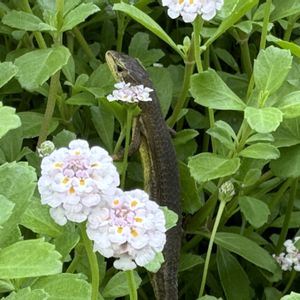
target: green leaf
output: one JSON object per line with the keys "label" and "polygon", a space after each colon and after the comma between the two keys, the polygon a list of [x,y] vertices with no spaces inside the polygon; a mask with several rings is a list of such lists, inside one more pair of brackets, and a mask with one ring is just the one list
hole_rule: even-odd
{"label": "green leaf", "polygon": [[282,18],[300,13],[300,2],[296,0],[284,0],[286,1],[278,0],[274,0],[273,3],[273,4],[275,7],[275,9],[271,15],[271,20],[274,21]]}
{"label": "green leaf", "polygon": [[300,145],[290,147],[286,148],[281,148],[280,153],[280,158],[270,163],[270,167],[273,173],[277,176],[282,178],[291,177],[295,178],[300,176]]}
{"label": "green leaf", "polygon": [[173,139],[173,144],[176,145],[180,145],[185,144],[189,141],[194,139],[195,137],[199,135],[199,133],[197,130],[191,129],[182,129],[184,130],[177,131],[175,136]]}
{"label": "green leaf", "polygon": [[[290,222],[289,220],[288,228],[293,228],[298,229],[300,226],[300,213],[299,211],[295,211],[291,213]],[[278,228],[282,228],[282,227],[284,223],[285,215],[283,215],[278,218],[270,225],[268,226]]]}
{"label": "green leaf", "polygon": [[227,14],[228,15],[224,16],[224,19],[212,36],[206,41],[203,47],[205,49],[207,49],[209,45],[210,45],[228,29],[234,25],[237,21],[245,15],[247,11],[251,10],[254,6],[258,4],[259,0],[251,0],[243,1],[245,0],[241,0],[239,1],[234,1],[234,5],[232,10],[227,12]]}
{"label": "green leaf", "polygon": [[201,182],[205,182],[214,179],[231,175],[237,172],[240,166],[240,162],[239,158],[234,158],[230,159],[222,157],[212,153],[202,153],[197,155],[190,158],[188,164],[191,174],[195,179],[196,181]]}
{"label": "green leaf", "polygon": [[282,113],[278,108],[272,107],[254,108],[256,107],[247,107],[245,110],[245,118],[251,128],[259,133],[269,133],[276,130],[279,126],[282,121]]}
{"label": "green leaf", "polygon": [[[114,298],[121,297],[125,296],[129,294],[129,290],[126,272],[119,272],[113,276],[109,281],[104,288],[102,293],[103,297],[108,298]],[[137,289],[140,285],[142,280],[141,279],[136,271],[132,271],[134,272],[134,278],[136,285]]]}
{"label": "green leaf", "polygon": [[55,144],[56,148],[67,147],[71,141],[76,139],[76,134],[73,132],[63,129],[63,130],[53,137],[53,143]]}
{"label": "green leaf", "polygon": [[24,213],[21,218],[20,224],[36,233],[43,234],[47,235],[51,237],[55,237],[61,234],[63,230],[62,227],[55,223],[51,217],[49,213],[49,207],[41,204],[40,199],[33,197],[31,200],[30,204]]}
{"label": "green leaf", "polygon": [[0,194],[0,226],[6,222],[12,214],[15,204],[7,199],[7,198]]}
{"label": "green leaf", "polygon": [[51,276],[40,278],[31,285],[32,289],[41,289],[45,291],[50,296],[47,300],[68,300],[72,299],[81,300],[86,300],[91,299],[91,285],[87,281],[82,279],[80,275],[74,274],[62,273],[64,274],[59,274]]}
{"label": "green leaf", "polygon": [[19,57],[15,60],[15,64],[18,68],[18,72],[16,76],[18,79],[22,87],[29,90],[33,90],[36,89],[48,80],[50,76],[51,76],[59,70],[65,65],[66,65],[70,56],[70,52],[67,47],[61,46],[57,46],[57,47],[35,50],[27,53]]}
{"label": "green leaf", "polygon": [[[277,48],[278,47],[271,46],[260,51],[254,64],[254,69],[253,73],[256,86],[262,91],[266,91],[270,94],[274,93],[283,83],[288,73],[291,68],[292,62],[292,56],[290,51]],[[280,72],[277,71],[280,70]]]}
{"label": "green leaf", "polygon": [[0,101],[0,138],[4,136],[9,130],[14,129],[22,125],[19,117],[15,114],[15,108],[10,107],[1,105],[3,104]]}
{"label": "green leaf", "polygon": [[279,150],[274,146],[270,144],[266,143],[257,143],[249,146],[243,149],[243,150],[239,152],[239,156],[250,158],[259,159],[266,159],[266,160],[279,158],[280,154]]}
{"label": "green leaf", "polygon": [[[23,134],[22,134],[24,138],[31,138],[38,137],[40,133],[41,124],[43,123],[44,115],[40,113],[28,111],[23,112],[17,114],[20,118],[22,123]],[[58,120],[54,118],[52,118],[50,122],[50,125],[48,130],[48,134],[52,133],[58,126],[59,124]]]}
{"label": "green leaf", "polygon": [[243,102],[224,82],[213,69],[208,69],[210,70],[191,76],[191,88],[190,90],[192,95],[195,99],[195,102],[199,104],[213,109],[228,110],[234,110],[243,111],[246,106]]}
{"label": "green leaf", "polygon": [[298,118],[295,118],[291,119],[285,119],[278,128],[273,135],[275,140],[273,144],[278,147],[287,147],[299,144],[300,142],[300,119]]}
{"label": "green leaf", "polygon": [[66,103],[72,105],[79,105],[77,106],[85,105],[90,106],[97,105],[98,101],[96,100],[95,96],[88,92],[81,92],[72,96],[66,100]]}
{"label": "green leaf", "polygon": [[0,63],[0,88],[3,86],[11,79],[17,74],[18,70],[18,68],[11,62],[2,62],[4,63]]}
{"label": "green leaf", "polygon": [[230,150],[234,150],[235,146],[233,140],[236,140],[237,138],[235,133],[229,124],[225,122],[220,120],[215,122],[214,126],[207,130],[207,133],[219,141],[224,146]]}
{"label": "green leaf", "polygon": [[274,138],[272,134],[270,133],[256,133],[252,135],[246,140],[246,144],[250,144],[255,142],[274,142]]}
{"label": "green leaf", "polygon": [[101,105],[97,107],[93,105],[90,109],[93,123],[98,134],[109,153],[112,153],[113,149],[113,145],[114,123],[114,117],[110,110],[105,106],[100,104]]}
{"label": "green leaf", "polygon": [[194,179],[190,174],[190,173],[189,169],[187,165],[181,161],[179,161],[179,166],[181,193],[181,200],[182,210],[185,212],[192,214],[199,210],[203,203],[201,200],[197,186],[197,185]]}
{"label": "green leaf", "polygon": [[166,230],[168,230],[175,226],[176,226],[178,219],[178,215],[173,211],[169,209],[165,206],[161,206],[160,208],[161,208],[164,214],[166,222],[165,226],[166,228]]}
{"label": "green leaf", "polygon": [[140,60],[145,67],[150,66],[164,56],[164,52],[162,50],[158,49],[148,49],[150,43],[149,34],[142,32],[137,32],[133,37],[131,40],[128,50],[129,55]]}
{"label": "green leaf", "polygon": [[295,118],[300,116],[300,91],[295,91],[285,96],[283,100],[279,103],[278,104],[278,108],[282,111],[284,118],[288,118],[287,119],[291,118]]}
{"label": "green leaf", "polygon": [[162,253],[160,252],[161,253],[156,253],[155,258],[143,267],[148,271],[154,273],[158,272],[161,267],[162,263],[164,263],[164,258]]}
{"label": "green leaf", "polygon": [[242,212],[248,222],[255,228],[259,228],[263,225],[268,221],[268,216],[270,215],[270,211],[266,203],[265,203],[260,200],[253,197],[245,196],[240,196],[239,199],[239,205]]}
{"label": "green leaf", "polygon": [[64,16],[64,20],[62,28],[59,30],[62,32],[69,30],[73,28],[77,25],[81,23],[89,16],[101,10],[95,4],[91,3],[82,3],[69,12],[68,12],[66,16]]}
{"label": "green leaf", "polygon": [[291,292],[290,295],[287,295],[281,298],[281,300],[300,300],[300,295],[299,293]]}
{"label": "green leaf", "polygon": [[197,255],[189,253],[182,253],[180,257],[179,266],[179,272],[182,272],[190,269],[198,265],[203,264],[204,264],[204,259],[199,255]]}
{"label": "green leaf", "polygon": [[239,263],[237,259],[229,252],[224,249],[218,247],[216,260],[217,262],[218,271],[223,289],[227,300],[234,300],[238,299],[243,300],[251,300],[250,293],[250,282],[246,273]]}
{"label": "green leaf", "polygon": [[259,246],[251,240],[245,237],[238,234],[233,233],[221,232],[216,232],[215,242],[216,244],[230,251],[239,255],[245,259],[259,267],[268,271],[274,274],[279,268],[279,267],[271,255],[264,249]]}
{"label": "green leaf", "polygon": [[36,178],[35,170],[27,165],[26,163],[17,163],[8,163],[0,166],[0,188],[1,194],[5,197],[10,201],[15,204],[13,211],[13,213],[7,221],[3,224],[3,228],[0,229],[0,249],[20,239],[18,232],[18,226],[20,219],[22,215],[26,209],[30,204],[30,200],[32,196],[36,186],[35,182]]}
{"label": "green leaf", "polygon": [[39,18],[31,13],[29,13],[21,11],[12,10],[6,14],[2,19],[2,21],[5,25],[22,30],[29,31],[56,31],[56,28],[50,25],[45,23]]}
{"label": "green leaf", "polygon": [[2,299],[9,300],[48,300],[49,298],[49,296],[43,289],[33,290],[29,287],[21,289],[20,288],[17,292],[13,292],[7,297]]}
{"label": "green leaf", "polygon": [[174,42],[167,33],[163,30],[161,26],[145,13],[134,6],[122,2],[120,3],[114,4],[113,9],[119,11],[121,11],[127,14],[133,19],[145,27],[156,35],[170,46],[177,52],[178,52],[180,56],[184,56],[180,50]]}
{"label": "green leaf", "polygon": [[243,180],[243,186],[246,187],[250,186],[256,183],[259,179],[261,175],[261,169],[256,168],[252,168],[248,170]]}
{"label": "green leaf", "polygon": [[59,253],[55,251],[54,245],[45,242],[41,239],[32,240],[20,241],[0,250],[0,278],[7,279],[44,276],[61,272],[62,265]]}
{"label": "green leaf", "polygon": [[273,42],[279,46],[284,49],[290,50],[291,53],[299,58],[300,58],[300,45],[299,47],[296,43],[292,42],[285,41],[278,38],[274,36],[270,35],[268,35],[267,38],[268,41]]}

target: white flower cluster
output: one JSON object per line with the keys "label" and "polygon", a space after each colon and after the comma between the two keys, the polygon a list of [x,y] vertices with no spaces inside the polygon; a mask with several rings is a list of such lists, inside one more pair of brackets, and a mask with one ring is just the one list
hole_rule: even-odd
{"label": "white flower cluster", "polygon": [[82,222],[86,220],[91,208],[96,206],[105,196],[111,194],[119,184],[119,175],[107,151],[102,148],[97,146],[90,149],[88,143],[83,140],[75,140],[69,143],[69,148],[61,148],[52,152],[49,156],[44,157],[41,164],[41,176],[38,182],[38,187],[41,197],[42,204],[47,204],[51,207],[50,212],[51,216],[58,224],[63,225],[69,220],[76,222]]}
{"label": "white flower cluster", "polygon": [[150,200],[148,194],[141,190],[134,190],[125,192],[117,188],[115,195],[108,198],[106,202],[99,206],[89,215],[87,225],[87,233],[89,238],[94,241],[94,250],[99,251],[104,257],[115,257],[120,258],[114,262],[115,268],[125,270],[135,269],[136,265],[144,266],[154,259],[155,255],[163,250],[166,239],[165,217],[162,211],[156,203]]}
{"label": "white flower cluster", "polygon": [[43,158],[41,166],[41,176],[38,182],[38,187],[41,197],[41,202],[50,206],[50,214],[57,224],[64,225],[68,220],[79,223],[87,220],[86,224],[88,237],[94,242],[94,250],[99,252],[106,257],[115,257],[119,259],[114,262],[115,268],[125,270],[134,269],[137,265],[144,266],[153,260],[156,254],[162,251],[166,241],[166,224],[164,213],[156,203],[150,200],[148,194],[141,190],[136,190],[125,192],[118,188],[119,182],[119,175],[107,151],[97,146],[90,148],[87,142],[83,140],[75,140],[70,143],[68,148],[62,148],[55,150],[49,155]]}
{"label": "white flower cluster", "polygon": [[119,82],[114,85],[115,89],[111,94],[107,96],[108,101],[121,101],[131,103],[136,103],[142,101],[152,101],[152,97],[151,99],[150,94],[153,90],[153,89],[139,85],[133,86],[129,83],[121,82]]}
{"label": "white flower cluster", "polygon": [[181,15],[184,22],[189,23],[193,22],[198,14],[205,20],[208,21],[212,19],[216,14],[217,10],[221,9],[224,3],[224,0],[162,0],[162,5],[168,7],[168,14],[173,20]]}
{"label": "white flower cluster", "polygon": [[286,251],[279,254],[279,256],[273,255],[277,262],[281,267],[282,271],[290,271],[293,269],[299,272],[300,270],[300,252],[295,245],[295,244],[300,238],[300,237],[295,237],[293,242],[291,239],[284,241],[284,245],[286,249]]}

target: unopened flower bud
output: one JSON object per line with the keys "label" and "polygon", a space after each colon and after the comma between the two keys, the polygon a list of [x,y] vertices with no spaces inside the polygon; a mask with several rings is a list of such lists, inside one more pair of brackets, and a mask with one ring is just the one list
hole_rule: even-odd
{"label": "unopened flower bud", "polygon": [[48,140],[44,141],[37,149],[37,151],[40,157],[42,157],[42,158],[49,155],[55,150],[55,146],[53,142]]}
{"label": "unopened flower bud", "polygon": [[235,191],[233,183],[229,180],[222,184],[219,189],[219,199],[220,201],[224,201],[229,202],[235,194]]}

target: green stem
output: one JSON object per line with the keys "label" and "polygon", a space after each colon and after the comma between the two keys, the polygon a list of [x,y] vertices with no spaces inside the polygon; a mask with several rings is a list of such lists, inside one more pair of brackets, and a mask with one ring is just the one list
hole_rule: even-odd
{"label": "green stem", "polygon": [[130,271],[126,271],[127,278],[128,282],[128,284],[130,295],[130,300],[136,300],[138,299],[137,294],[137,290],[136,283],[134,277],[134,271],[132,270],[128,270]]}
{"label": "green stem", "polygon": [[81,47],[88,57],[91,60],[95,59],[95,56],[85,39],[80,30],[76,27],[72,29],[72,31],[75,36]]}
{"label": "green stem", "polygon": [[78,244],[75,249],[75,252],[74,257],[72,261],[68,267],[66,271],[66,273],[74,273],[80,261],[82,256],[82,252],[84,248],[81,245],[83,244]]}
{"label": "green stem", "polygon": [[218,210],[217,215],[215,220],[213,229],[211,234],[209,243],[206,257],[204,267],[203,275],[200,288],[199,294],[198,298],[202,297],[204,292],[204,290],[206,283],[206,279],[207,277],[209,264],[213,246],[215,237],[224,209],[226,205],[226,201],[221,201]]}
{"label": "green stem", "polygon": [[282,295],[284,295],[288,292],[292,285],[296,276],[296,271],[293,269],[291,273],[291,275],[288,282],[285,287],[282,293]]}
{"label": "green stem", "polygon": [[[33,33],[35,38],[37,42],[40,49],[46,49],[47,47],[45,41],[41,32],[36,31],[34,32]],[[24,11],[28,13],[33,14],[30,6],[28,0],[22,0],[24,9]]]}
{"label": "green stem", "polygon": [[132,121],[133,117],[134,107],[129,106],[127,110],[126,126],[125,141],[125,145],[123,161],[122,167],[121,182],[121,188],[124,189],[125,185],[126,175],[128,162],[128,158],[129,150],[130,140],[132,125]]}
{"label": "green stem", "polygon": [[242,63],[246,74],[248,78],[251,78],[253,69],[252,68],[251,58],[250,55],[248,41],[248,36],[246,36],[240,41],[241,55]]}
{"label": "green stem", "polygon": [[194,33],[193,31],[194,36],[194,40],[193,38],[194,44],[194,54],[198,73],[202,72],[203,70],[201,58],[201,53],[200,49],[201,43],[201,34],[200,34],[203,24],[203,19],[198,15],[193,23],[193,25]]}
{"label": "green stem", "polygon": [[118,27],[117,36],[117,43],[116,47],[117,51],[121,52],[122,50],[123,39],[126,26],[125,25],[125,15],[123,13],[119,12],[117,12],[117,23]]}
{"label": "green stem", "polygon": [[121,145],[125,137],[124,128],[125,127],[122,127],[121,131],[115,146],[113,153],[115,155],[117,155],[120,150]]}
{"label": "green stem", "polygon": [[273,0],[266,0],[265,10],[264,15],[262,31],[261,36],[260,45],[260,49],[265,49],[267,36],[268,30],[269,20],[271,11],[272,1]]}
{"label": "green stem", "polygon": [[279,237],[276,248],[276,254],[278,255],[281,251],[283,244],[286,239],[288,231],[290,221],[292,212],[293,211],[294,203],[296,196],[298,179],[293,179],[290,189],[289,197],[284,219],[283,224]]}
{"label": "green stem", "polygon": [[168,126],[171,128],[174,126],[182,109],[185,107],[186,103],[186,98],[187,98],[190,85],[190,78],[193,73],[194,69],[195,62],[194,59],[194,52],[193,39],[191,42],[191,46],[188,53],[185,63],[184,75],[182,88],[179,96],[172,114],[168,120],[167,121]]}
{"label": "green stem", "polygon": [[86,230],[85,223],[84,223],[80,225],[81,235],[82,240],[85,247],[90,267],[91,274],[92,288],[92,293],[91,300],[97,300],[98,298],[99,284],[99,273],[98,262],[96,254],[93,250],[93,247],[92,242],[88,237],[86,233]]}
{"label": "green stem", "polygon": [[38,146],[47,139],[48,131],[53,114],[56,102],[57,96],[57,94],[60,88],[60,71],[57,71],[51,78],[47,102],[46,109],[40,131],[38,141]]}

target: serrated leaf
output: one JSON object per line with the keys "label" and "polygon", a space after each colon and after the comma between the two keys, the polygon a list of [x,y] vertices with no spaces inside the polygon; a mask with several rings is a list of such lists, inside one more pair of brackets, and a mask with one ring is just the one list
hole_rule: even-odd
{"label": "serrated leaf", "polygon": [[239,205],[243,214],[248,222],[255,228],[258,228],[265,224],[268,220],[268,216],[270,215],[270,211],[266,203],[265,203],[260,200],[253,197],[246,196],[242,196],[240,197],[239,198]]}
{"label": "serrated leaf", "polygon": [[0,138],[4,136],[9,130],[17,128],[22,125],[19,117],[15,114],[15,108],[10,107],[6,106],[2,106],[2,102],[0,102]]}
{"label": "serrated leaf", "polygon": [[77,25],[81,23],[89,16],[99,11],[100,11],[99,7],[92,3],[81,3],[80,5],[68,12],[66,16],[64,16],[64,20],[62,28],[59,30],[62,32],[69,30],[73,28]]}
{"label": "serrated leaf", "polygon": [[266,143],[255,143],[245,148],[241,151],[239,152],[239,156],[250,158],[259,159],[266,159],[266,160],[279,158],[280,154],[279,150],[274,146],[270,144]]}
{"label": "serrated leaf", "polygon": [[283,178],[290,177],[295,178],[300,176],[300,145],[290,147],[286,148],[281,148],[280,151],[280,158],[270,163],[270,167],[273,173],[277,176]]}
{"label": "serrated leaf", "polygon": [[[109,281],[104,288],[102,293],[103,297],[108,298],[114,298],[121,297],[125,296],[129,294],[129,290],[127,276],[126,272],[119,272],[113,276]],[[141,283],[141,279],[136,271],[132,271],[134,272],[134,278],[136,285],[137,289]]]}
{"label": "serrated leaf", "polygon": [[62,273],[64,274],[59,274],[51,276],[40,278],[31,286],[33,290],[38,289],[43,289],[49,296],[48,300],[68,300],[72,299],[81,300],[86,300],[91,299],[91,286],[86,280],[82,279],[80,275],[74,274]]}
{"label": "serrated leaf", "polygon": [[65,65],[66,65],[70,56],[70,52],[67,47],[61,46],[51,48],[34,50],[23,55],[19,57],[15,60],[15,64],[18,68],[18,72],[16,76],[22,87],[29,90],[33,90],[38,88],[44,83],[55,73],[59,70]]}
{"label": "serrated leaf", "polygon": [[0,63],[0,88],[3,86],[11,79],[17,74],[18,70],[18,68],[11,62],[2,62],[4,63]]}
{"label": "serrated leaf", "polygon": [[251,300],[250,293],[250,282],[248,277],[246,273],[236,258],[226,250],[218,247],[216,260],[217,262],[218,271],[223,289],[227,300],[234,300],[238,299],[243,300]]}
{"label": "serrated leaf", "polygon": [[15,204],[7,199],[7,198],[0,194],[0,226],[6,222],[11,215],[13,211]]}
{"label": "serrated leaf", "polygon": [[61,272],[62,265],[59,253],[55,251],[54,245],[45,242],[41,239],[37,239],[35,240],[29,240],[17,242],[12,245],[0,250],[0,278],[7,279],[44,276]]}
{"label": "serrated leaf", "polygon": [[169,209],[165,206],[163,206],[159,208],[161,208],[164,214],[166,222],[165,226],[166,230],[168,230],[175,226],[176,226],[178,219],[178,215],[173,211]]}
{"label": "serrated leaf", "polygon": [[188,164],[191,174],[195,179],[196,181],[201,182],[205,182],[214,179],[231,175],[235,173],[239,169],[240,163],[239,158],[234,158],[230,159],[222,157],[212,153],[202,153],[197,155],[190,158]]}
{"label": "serrated leaf", "polygon": [[228,110],[232,110],[243,111],[246,106],[242,100],[229,88],[214,70],[210,69],[209,70],[192,76],[191,79],[191,88],[190,90],[192,95],[195,99],[195,102],[199,104],[213,109]]}
{"label": "serrated leaf", "polygon": [[121,11],[127,14],[133,19],[144,26],[145,27],[156,35],[174,49],[181,56],[183,55],[180,50],[174,42],[167,33],[163,30],[161,26],[145,13],[139,9],[132,5],[127,4],[123,2],[121,3],[114,4],[113,9],[119,11]]}
{"label": "serrated leaf", "polygon": [[245,118],[251,128],[259,133],[269,133],[276,130],[279,126],[282,121],[283,117],[282,118],[282,113],[278,108],[272,107],[257,108],[253,107],[247,107],[245,110]]}
{"label": "serrated leaf", "polygon": [[148,49],[150,43],[149,34],[142,32],[138,32],[132,37],[128,50],[129,55],[140,60],[145,67],[150,66],[164,56],[164,52],[162,50],[158,49]]}
{"label": "serrated leaf", "polygon": [[288,295],[286,295],[279,300],[300,300],[300,294],[298,293],[292,292]]}
{"label": "serrated leaf", "polygon": [[[260,51],[254,64],[253,74],[255,83],[258,88],[263,91],[266,91],[270,94],[274,93],[282,84],[286,77],[291,67],[292,61],[292,57],[290,51],[277,48],[278,47],[271,46]],[[280,72],[277,71],[280,70]]]}
{"label": "serrated leaf", "polygon": [[45,23],[39,18],[31,13],[29,13],[21,11],[12,10],[6,14],[2,19],[2,22],[8,26],[22,30],[29,31],[56,31],[56,28],[46,23]]}
{"label": "serrated leaf", "polygon": [[[23,131],[22,136],[25,138],[31,138],[38,137],[40,133],[41,124],[42,124],[44,117],[44,115],[40,113],[28,111],[17,113],[20,118],[22,123],[22,129]],[[58,120],[54,118],[52,118],[49,125],[48,134],[52,133],[58,126],[59,124]]]}
{"label": "serrated leaf", "polygon": [[274,273],[279,270],[279,267],[271,255],[264,249],[251,240],[245,237],[238,234],[233,233],[221,232],[216,232],[215,242],[216,244],[230,251],[239,255],[245,259],[259,267],[268,271]]}
{"label": "serrated leaf", "polygon": [[160,251],[158,254],[157,252],[154,258],[154,259],[144,266],[145,269],[150,272],[154,273],[158,272],[161,267],[162,263],[164,263],[164,258],[162,253]]}

